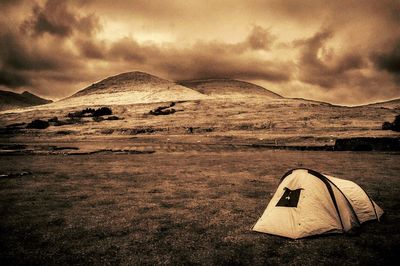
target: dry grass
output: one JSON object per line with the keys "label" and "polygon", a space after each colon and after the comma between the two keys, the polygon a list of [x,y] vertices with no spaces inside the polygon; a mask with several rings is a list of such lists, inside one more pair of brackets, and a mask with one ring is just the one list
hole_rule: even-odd
{"label": "dry grass", "polygon": [[[2,265],[28,264],[32,265],[55,264],[156,264],[247,265],[284,264],[306,265],[329,264],[374,264],[381,265],[398,262],[400,237],[399,160],[399,154],[379,153],[267,151],[196,152],[185,151],[174,153],[163,152],[147,155],[126,155],[100,154],[84,156],[0,156],[1,172],[31,171],[32,175],[17,178],[0,180],[0,253]],[[307,167],[340,177],[354,180],[366,189],[387,213],[382,223],[370,223],[363,226],[360,233],[352,236],[342,235],[319,237],[293,241],[274,236],[256,233],[248,230],[261,214],[275,189],[279,178],[287,169],[298,166]]]}
{"label": "dry grass", "polygon": [[[290,138],[301,136],[311,136],[306,145],[319,145],[330,144],[331,139],[350,137],[378,137],[382,136],[399,137],[396,132],[381,130],[382,122],[387,121],[393,121],[394,117],[399,114],[399,110],[363,107],[352,108],[310,103],[302,100],[284,99],[265,100],[261,99],[237,99],[216,99],[180,102],[176,104],[175,109],[180,111],[171,115],[161,116],[148,115],[150,111],[166,103],[157,103],[122,105],[106,105],[112,108],[113,113],[122,120],[96,122],[90,121],[86,123],[62,126],[56,127],[52,126],[40,132],[28,132],[30,139],[36,134],[46,139],[53,138],[60,138],[59,131],[72,131],[68,138],[78,138],[94,136],[105,134],[111,137],[118,137],[138,128],[153,128],[161,134],[168,135],[185,135],[189,127],[202,129],[211,128],[209,135],[217,136],[218,135],[262,139],[266,140],[283,139],[290,143]],[[93,105],[69,107],[60,105],[58,109],[47,109],[43,106],[36,109],[0,114],[0,128],[14,123],[29,122],[35,119],[42,119],[46,120],[55,116],[62,120],[69,113],[89,107],[98,109],[101,105],[91,104]],[[25,131],[8,136],[14,140],[24,138]],[[205,132],[194,132],[200,134]]]}

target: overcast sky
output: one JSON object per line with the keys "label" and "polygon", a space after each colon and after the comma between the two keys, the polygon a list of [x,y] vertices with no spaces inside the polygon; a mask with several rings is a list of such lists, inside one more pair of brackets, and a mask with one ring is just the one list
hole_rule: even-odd
{"label": "overcast sky", "polygon": [[39,95],[55,99],[65,97],[105,77],[123,72],[139,70],[172,80],[225,77],[253,82],[287,97],[300,97],[342,104],[359,104],[396,98],[400,97],[400,0],[344,0],[338,1],[310,0],[306,1],[288,0],[151,0],[144,1],[100,0],[65,1],[61,0],[0,0],[0,89],[19,91],[28,90]]}

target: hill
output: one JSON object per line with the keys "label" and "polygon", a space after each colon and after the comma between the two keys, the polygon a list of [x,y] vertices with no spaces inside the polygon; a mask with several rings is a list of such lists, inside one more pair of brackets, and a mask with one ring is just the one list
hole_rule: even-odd
{"label": "hill", "polygon": [[83,89],[71,96],[73,97],[77,97],[86,95],[95,94],[113,93],[130,91],[135,90],[145,90],[151,87],[159,86],[164,87],[173,84],[169,81],[144,72],[135,71],[133,72],[129,72],[123,73],[113,76],[106,78]]}
{"label": "hill", "polygon": [[93,105],[99,105],[106,104],[110,105],[117,104],[127,104],[146,103],[191,100],[206,99],[207,96],[189,88],[179,85],[175,83],[143,72],[135,71],[112,76],[93,84],[69,97],[62,100],[55,104],[59,105],[62,104],[68,106]]}
{"label": "hill", "polygon": [[380,108],[395,109],[400,109],[400,98],[399,98],[391,100],[375,103],[364,105],[364,106]]}
{"label": "hill", "polygon": [[206,79],[204,80],[192,80],[178,81],[177,83],[195,90],[201,93],[211,96],[219,98],[225,98],[248,97],[265,97],[273,99],[279,99],[283,97],[260,86],[250,83],[242,81],[237,80],[225,79]]}
{"label": "hill", "polygon": [[50,100],[48,100],[35,95],[26,91],[20,94],[8,91],[1,91],[0,89],[0,110],[6,110],[10,109],[26,107],[47,104],[53,102]]}

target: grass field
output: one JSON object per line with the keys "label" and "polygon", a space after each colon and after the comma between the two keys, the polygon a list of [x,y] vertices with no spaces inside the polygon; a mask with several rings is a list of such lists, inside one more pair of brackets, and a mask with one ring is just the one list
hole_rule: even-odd
{"label": "grass field", "polygon": [[[0,156],[0,173],[29,171],[33,174],[14,178],[0,179],[0,253],[2,265],[28,264],[32,265],[99,264],[109,265],[122,264],[154,264],[247,265],[284,264],[306,265],[335,264],[381,265],[399,262],[400,238],[400,211],[399,154],[377,153],[274,151],[255,150],[251,151],[211,152],[186,152],[128,155],[105,154],[68,156],[56,155],[40,155]],[[335,235],[294,240],[249,231],[262,213],[275,190],[281,175],[292,167],[308,167],[339,177],[353,180],[360,184],[386,212],[383,222],[366,223],[356,235]]]}

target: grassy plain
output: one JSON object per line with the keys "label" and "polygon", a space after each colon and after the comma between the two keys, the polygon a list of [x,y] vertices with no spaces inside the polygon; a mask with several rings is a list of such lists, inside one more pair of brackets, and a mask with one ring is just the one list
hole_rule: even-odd
{"label": "grassy plain", "polygon": [[[399,153],[361,152],[292,151],[255,149],[245,150],[194,151],[189,149],[174,151],[158,151],[152,154],[117,154],[111,153],[84,155],[0,155],[0,173],[28,171],[33,174],[17,177],[0,179],[0,264],[5,265],[71,265],[159,264],[238,265],[274,265],[278,264],[307,265],[386,265],[399,263],[400,237],[400,177]],[[249,230],[262,213],[275,190],[281,175],[293,167],[308,167],[338,177],[353,180],[363,187],[385,211],[385,216],[381,223],[373,222],[363,225],[356,235],[334,235],[294,240],[253,232]]]}

